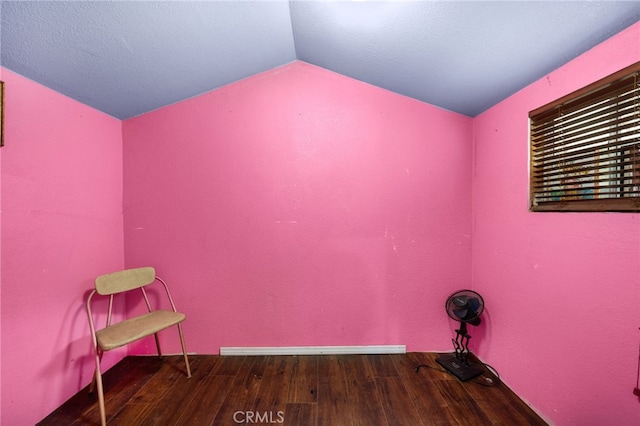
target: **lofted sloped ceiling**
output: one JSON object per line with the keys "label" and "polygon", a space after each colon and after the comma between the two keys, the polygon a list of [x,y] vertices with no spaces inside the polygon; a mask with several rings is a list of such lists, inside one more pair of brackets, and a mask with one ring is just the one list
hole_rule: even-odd
{"label": "lofted sloped ceiling", "polygon": [[604,40],[640,20],[640,1],[341,1],[71,1],[0,1],[0,65],[115,117],[125,119],[192,97],[275,67],[300,60],[439,107],[473,117]]}

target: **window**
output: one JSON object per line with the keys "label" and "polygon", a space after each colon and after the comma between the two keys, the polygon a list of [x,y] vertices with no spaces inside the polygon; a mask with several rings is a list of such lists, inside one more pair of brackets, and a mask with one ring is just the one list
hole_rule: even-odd
{"label": "window", "polygon": [[530,123],[530,211],[640,211],[640,61],[612,75],[529,113]]}

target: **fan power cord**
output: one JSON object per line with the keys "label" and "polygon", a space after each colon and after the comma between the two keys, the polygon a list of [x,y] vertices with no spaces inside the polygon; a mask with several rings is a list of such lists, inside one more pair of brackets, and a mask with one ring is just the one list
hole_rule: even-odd
{"label": "fan power cord", "polygon": [[490,387],[498,386],[502,382],[499,374],[495,368],[488,364],[480,362],[482,363],[479,363],[495,377],[491,377],[487,375],[483,375],[479,378],[475,380],[471,381],[483,386]]}

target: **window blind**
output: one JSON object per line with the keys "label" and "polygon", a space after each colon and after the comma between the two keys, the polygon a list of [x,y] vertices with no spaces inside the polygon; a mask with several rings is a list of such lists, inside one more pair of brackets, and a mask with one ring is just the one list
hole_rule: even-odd
{"label": "window blind", "polygon": [[614,74],[536,110],[530,112],[530,210],[535,211],[640,211],[640,61]]}

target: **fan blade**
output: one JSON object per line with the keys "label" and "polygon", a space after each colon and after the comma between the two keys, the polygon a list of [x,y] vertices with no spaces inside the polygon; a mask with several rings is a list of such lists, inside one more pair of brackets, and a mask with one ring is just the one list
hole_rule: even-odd
{"label": "fan blade", "polygon": [[480,306],[480,302],[478,298],[476,297],[471,297],[473,298],[469,298],[467,305],[473,312],[477,312],[479,310]]}
{"label": "fan blade", "polygon": [[461,295],[453,298],[452,301],[453,304],[459,307],[463,307],[467,305],[468,301],[468,298],[465,296]]}
{"label": "fan blade", "polygon": [[469,310],[467,309],[453,309],[453,312],[455,316],[463,320],[465,320],[465,317],[469,314]]}

